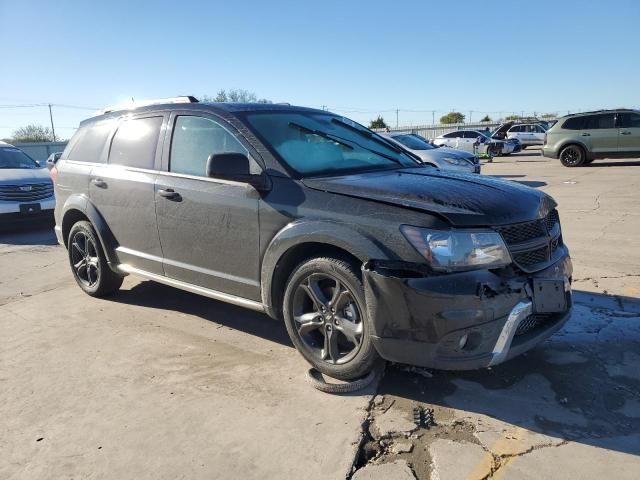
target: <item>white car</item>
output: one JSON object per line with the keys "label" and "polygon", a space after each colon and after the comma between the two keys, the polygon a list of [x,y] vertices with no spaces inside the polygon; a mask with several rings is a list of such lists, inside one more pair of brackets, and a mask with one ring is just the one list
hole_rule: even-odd
{"label": "white car", "polygon": [[508,155],[514,152],[518,145],[512,142],[499,140],[489,137],[486,133],[476,130],[459,130],[441,135],[435,138],[433,142],[436,145],[449,147],[475,153],[473,145],[477,145],[478,138],[482,139],[480,150],[484,149],[493,156]]}
{"label": "white car", "polygon": [[523,147],[538,145],[543,145],[546,131],[543,126],[536,124],[519,124],[511,127],[507,132],[507,138],[512,139],[514,138],[519,140]]}
{"label": "white car", "polygon": [[0,227],[11,226],[22,224],[40,225],[46,221],[50,222],[53,218],[53,211],[55,204],[53,183],[47,170],[20,149],[0,141]]}
{"label": "white car", "polygon": [[394,143],[408,150],[412,153],[420,158],[423,163],[429,164],[444,170],[455,171],[469,173],[480,173],[480,163],[477,156],[469,152],[447,148],[439,148],[431,144],[425,139],[419,135],[408,132],[391,132],[389,133],[380,133],[380,135],[390,140]]}

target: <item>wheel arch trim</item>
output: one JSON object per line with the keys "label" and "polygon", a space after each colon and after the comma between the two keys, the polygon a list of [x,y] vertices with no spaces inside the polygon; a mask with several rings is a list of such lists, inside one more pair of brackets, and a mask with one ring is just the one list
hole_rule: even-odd
{"label": "wheel arch trim", "polygon": [[342,223],[326,220],[299,220],[288,224],[275,235],[267,247],[262,258],[261,273],[261,294],[263,303],[268,314],[275,317],[279,309],[274,304],[274,280],[280,263],[291,250],[306,244],[321,244],[348,252],[364,264],[368,260],[374,258],[388,258],[383,250],[371,239]]}

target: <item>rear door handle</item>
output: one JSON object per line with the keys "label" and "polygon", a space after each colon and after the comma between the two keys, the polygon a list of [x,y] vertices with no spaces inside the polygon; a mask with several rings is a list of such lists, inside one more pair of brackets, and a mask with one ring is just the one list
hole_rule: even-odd
{"label": "rear door handle", "polygon": [[158,193],[161,197],[169,199],[176,199],[180,198],[180,194],[172,189],[161,189],[157,191],[159,192]]}
{"label": "rear door handle", "polygon": [[585,136],[592,136],[588,133],[583,133],[580,135]]}
{"label": "rear door handle", "polygon": [[622,134],[620,135],[631,135],[631,132],[629,131],[625,131],[620,133]]}
{"label": "rear door handle", "polygon": [[96,186],[100,188],[107,188],[107,183],[101,179],[97,178],[93,178],[91,182]]}

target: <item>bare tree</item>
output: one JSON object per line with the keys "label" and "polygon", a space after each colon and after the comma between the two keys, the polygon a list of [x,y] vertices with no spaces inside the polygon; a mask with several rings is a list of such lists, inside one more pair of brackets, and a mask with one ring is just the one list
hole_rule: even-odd
{"label": "bare tree", "polygon": [[232,89],[230,90],[220,89],[215,97],[204,95],[200,97],[200,100],[204,102],[222,102],[245,103],[273,103],[269,100],[264,98],[258,98],[256,94],[243,89]]}
{"label": "bare tree", "polygon": [[50,128],[35,124],[31,124],[24,127],[18,128],[13,132],[11,140],[14,143],[26,143],[49,142],[53,142],[53,136]]}

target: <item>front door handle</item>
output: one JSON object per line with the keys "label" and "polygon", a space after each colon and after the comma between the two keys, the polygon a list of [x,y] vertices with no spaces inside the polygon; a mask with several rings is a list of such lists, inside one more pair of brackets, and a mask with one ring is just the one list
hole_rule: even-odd
{"label": "front door handle", "polygon": [[585,137],[592,136],[588,133],[582,133],[582,136],[587,136]]}
{"label": "front door handle", "polygon": [[631,135],[631,132],[629,131],[625,131],[620,133],[622,134],[620,135]]}
{"label": "front door handle", "polygon": [[158,193],[161,197],[166,198],[171,200],[174,199],[178,199],[180,198],[180,194],[172,189],[161,189],[157,191],[159,192]]}
{"label": "front door handle", "polygon": [[91,183],[100,188],[107,188],[107,183],[101,179],[99,178],[94,178]]}

